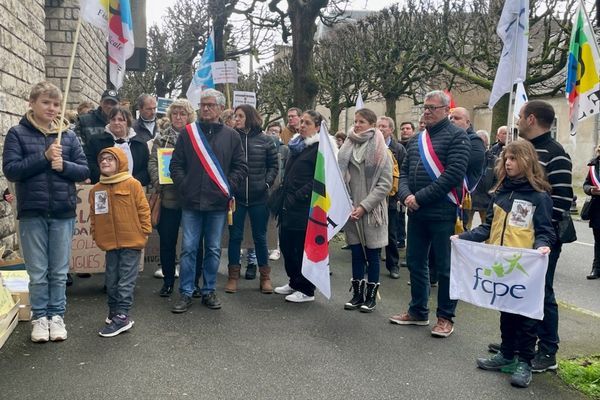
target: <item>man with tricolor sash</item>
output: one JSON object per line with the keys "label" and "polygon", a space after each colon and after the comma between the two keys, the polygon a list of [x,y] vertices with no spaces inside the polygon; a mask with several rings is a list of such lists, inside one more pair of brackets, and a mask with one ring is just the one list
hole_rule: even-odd
{"label": "man with tricolor sash", "polygon": [[430,287],[428,272],[428,254],[431,247],[438,270],[439,286],[437,312],[437,322],[431,331],[432,336],[447,337],[453,332],[453,319],[455,315],[456,301],[450,300],[449,293],[450,261],[450,237],[454,232],[459,207],[461,203],[462,185],[470,156],[471,144],[464,130],[451,123],[449,119],[449,98],[441,91],[432,91],[425,96],[424,109],[425,131],[412,138],[407,145],[407,154],[402,165],[399,192],[400,201],[408,208],[407,247],[407,263],[410,271],[411,291],[411,301],[406,312],[390,317],[390,322],[402,325],[412,325],[429,326],[428,302]]}
{"label": "man with tricolor sash", "polygon": [[220,123],[219,117],[225,106],[225,96],[212,88],[200,92],[200,121],[187,125],[185,129],[178,137],[170,165],[171,177],[181,197],[183,239],[180,266],[180,298],[171,311],[175,313],[185,313],[191,305],[194,288],[196,257],[199,243],[204,243],[202,303],[211,309],[218,309],[222,306],[215,293],[216,277],[220,261],[221,247],[221,238],[225,224],[235,207],[234,193],[247,176],[247,166],[240,136],[232,129]]}

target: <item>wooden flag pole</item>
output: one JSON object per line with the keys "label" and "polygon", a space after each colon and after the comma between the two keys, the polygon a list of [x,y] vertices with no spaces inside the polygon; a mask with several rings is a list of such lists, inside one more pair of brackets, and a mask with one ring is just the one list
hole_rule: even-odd
{"label": "wooden flag pole", "polygon": [[62,135],[63,127],[63,123],[66,110],[68,94],[69,94],[71,80],[74,62],[81,26],[81,14],[80,12],[75,33],[74,41],[67,75],[65,89],[63,95],[63,101],[60,121],[59,125],[58,142],[60,145]]}
{"label": "wooden flag pole", "polygon": [[230,109],[232,108],[231,101],[230,86],[229,82],[226,82],[226,88],[227,104],[227,108]]}

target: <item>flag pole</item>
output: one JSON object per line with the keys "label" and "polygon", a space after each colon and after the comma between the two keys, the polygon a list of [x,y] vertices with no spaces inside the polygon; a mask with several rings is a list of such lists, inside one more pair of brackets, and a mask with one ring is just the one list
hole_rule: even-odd
{"label": "flag pole", "polygon": [[71,80],[76,52],[81,26],[81,11],[79,15],[74,39],[68,71],[67,75],[65,88],[63,96],[63,100],[61,116],[59,124],[59,129],[57,141],[60,144],[62,136],[63,123],[65,116],[68,95],[69,93]]}
{"label": "flag pole", "polygon": [[[507,138],[506,142],[507,144],[514,140],[514,118],[513,114],[514,112],[513,108],[514,94],[516,62],[516,57],[518,49],[519,40],[514,40],[514,46],[512,54],[511,83],[511,89],[509,93],[508,113],[507,118]],[[516,37],[519,30],[519,24],[518,22],[515,24],[516,32]],[[519,19],[519,13],[512,13],[516,16],[517,20]]]}

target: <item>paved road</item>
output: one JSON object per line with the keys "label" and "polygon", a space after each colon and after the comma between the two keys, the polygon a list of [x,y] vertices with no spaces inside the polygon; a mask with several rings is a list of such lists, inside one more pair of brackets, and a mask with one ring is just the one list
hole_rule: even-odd
{"label": "paved road", "polygon": [[[394,326],[386,321],[388,316],[406,308],[410,296],[406,270],[402,268],[400,280],[392,280],[382,274],[382,299],[375,313],[369,314],[343,310],[343,303],[349,298],[350,254],[334,243],[332,251],[332,300],[319,296],[313,304],[288,304],[278,295],[263,295],[257,290],[258,281],[241,281],[241,291],[233,295],[224,294],[225,262],[221,265],[218,286],[224,309],[214,312],[196,303],[188,313],[179,316],[170,312],[172,300],[157,297],[161,282],[151,276],[153,271],[145,270],[138,281],[134,311],[135,326],[130,332],[111,339],[100,338],[96,333],[106,314],[105,297],[101,292],[102,276],[78,280],[69,291],[69,308],[66,320],[69,328],[69,339],[62,343],[33,344],[29,341],[30,325],[22,322],[0,352],[0,391],[2,399],[17,398],[79,399],[85,398],[112,399],[214,398],[219,399],[357,399],[362,398],[405,399],[580,399],[584,397],[563,386],[553,373],[535,375],[529,390],[514,389],[508,384],[509,375],[480,371],[475,366],[474,359],[485,354],[487,343],[498,338],[498,313],[461,303],[458,308],[455,334],[447,339],[433,339],[427,328]],[[594,352],[599,342],[598,318],[562,307],[561,314],[562,357]],[[584,245],[579,251],[572,245],[578,261],[560,263],[560,294],[568,302],[584,306],[583,298],[595,288],[583,278],[590,262]],[[275,284],[283,284],[286,278],[279,260],[273,267]],[[569,280],[585,289],[567,290]]]}

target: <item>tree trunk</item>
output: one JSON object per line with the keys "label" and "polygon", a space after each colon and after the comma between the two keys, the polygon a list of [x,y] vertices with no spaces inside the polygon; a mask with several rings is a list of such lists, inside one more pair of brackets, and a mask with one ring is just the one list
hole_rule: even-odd
{"label": "tree trunk", "polygon": [[398,100],[398,96],[387,94],[385,98],[386,106],[386,108],[385,115],[393,119],[395,126],[397,126],[396,115],[396,104]]}
{"label": "tree trunk", "polygon": [[326,7],[329,1],[327,0],[314,0],[309,2],[301,0],[288,0],[288,11],[292,29],[292,51],[291,66],[293,78],[294,100],[294,106],[298,107],[304,110],[314,108],[316,103],[316,97],[318,93],[318,83],[314,73],[313,57],[314,37],[317,27],[315,21],[320,12],[321,8]]}
{"label": "tree trunk", "polygon": [[[494,143],[496,140],[496,134],[497,130],[500,126],[507,125],[507,119],[509,108],[509,95],[508,93],[503,96],[500,99],[495,105],[493,109],[492,118],[492,123],[490,135],[490,143]],[[507,133],[510,134],[510,132]]]}
{"label": "tree trunk", "polygon": [[330,116],[331,121],[330,130],[330,134],[336,135],[335,134],[339,129],[340,116],[342,109],[342,108],[341,104],[337,104],[335,105],[331,105],[329,109],[330,110],[331,118]]}

